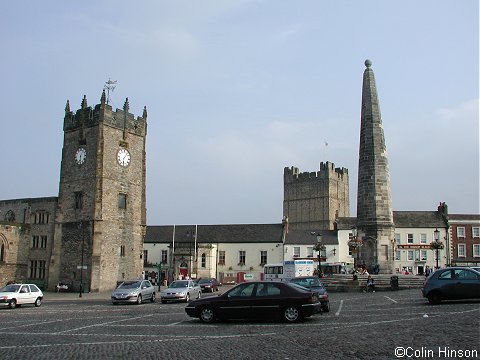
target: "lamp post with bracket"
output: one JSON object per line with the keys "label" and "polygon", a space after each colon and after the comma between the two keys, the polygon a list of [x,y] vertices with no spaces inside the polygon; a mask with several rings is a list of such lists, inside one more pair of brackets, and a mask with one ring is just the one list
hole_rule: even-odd
{"label": "lamp post with bracket", "polygon": [[318,266],[317,270],[318,274],[318,277],[323,277],[321,265],[321,262],[324,258],[326,261],[326,247],[323,243],[322,240],[322,236],[320,233],[316,232],[312,232],[311,235],[316,236],[317,241],[314,247],[314,250],[317,251]]}

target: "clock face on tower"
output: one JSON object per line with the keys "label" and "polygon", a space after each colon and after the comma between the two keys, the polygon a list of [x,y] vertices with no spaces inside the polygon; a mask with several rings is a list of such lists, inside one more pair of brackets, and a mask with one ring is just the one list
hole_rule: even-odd
{"label": "clock face on tower", "polygon": [[85,148],[81,147],[76,151],[75,158],[76,163],[80,165],[84,163],[86,159],[86,153],[87,155]]}
{"label": "clock face on tower", "polygon": [[129,165],[131,158],[131,156],[127,149],[123,148],[119,150],[117,154],[117,160],[120,165],[125,167],[125,166]]}

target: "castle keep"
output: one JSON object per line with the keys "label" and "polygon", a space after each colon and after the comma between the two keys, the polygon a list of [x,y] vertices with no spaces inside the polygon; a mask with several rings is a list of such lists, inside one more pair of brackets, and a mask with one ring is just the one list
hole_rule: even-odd
{"label": "castle keep", "polygon": [[349,183],[348,170],[345,168],[335,168],[335,164],[328,162],[325,163],[321,162],[319,172],[306,172],[300,173],[299,168],[293,167],[284,169],[284,190],[283,213],[284,218],[288,219],[290,229],[307,230],[333,230],[335,221],[337,217],[349,217]]}

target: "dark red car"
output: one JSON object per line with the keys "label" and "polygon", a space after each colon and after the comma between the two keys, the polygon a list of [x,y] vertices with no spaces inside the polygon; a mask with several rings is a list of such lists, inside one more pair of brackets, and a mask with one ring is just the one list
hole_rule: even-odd
{"label": "dark red car", "polygon": [[218,288],[219,284],[217,280],[214,278],[201,278],[197,283],[201,288],[202,292],[212,292],[220,290]]}

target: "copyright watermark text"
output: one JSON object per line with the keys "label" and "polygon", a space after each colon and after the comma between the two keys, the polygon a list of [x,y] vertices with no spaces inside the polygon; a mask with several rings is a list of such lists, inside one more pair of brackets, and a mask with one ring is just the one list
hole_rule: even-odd
{"label": "copyright watermark text", "polygon": [[479,358],[479,354],[477,349],[455,349],[447,346],[435,348],[419,347],[421,348],[408,347],[404,347],[400,346],[395,348],[394,352],[396,357],[399,358],[415,359],[418,358],[446,358],[469,359],[475,359]]}

